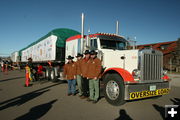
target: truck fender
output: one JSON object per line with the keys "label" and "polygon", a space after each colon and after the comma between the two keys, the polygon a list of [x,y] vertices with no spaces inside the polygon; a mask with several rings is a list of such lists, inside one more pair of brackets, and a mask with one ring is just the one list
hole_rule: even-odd
{"label": "truck fender", "polygon": [[103,76],[107,74],[108,73],[112,73],[113,72],[117,73],[123,78],[124,82],[136,83],[136,82],[133,77],[131,73],[130,74],[127,70],[120,68],[110,68],[106,70],[105,71],[102,75]]}

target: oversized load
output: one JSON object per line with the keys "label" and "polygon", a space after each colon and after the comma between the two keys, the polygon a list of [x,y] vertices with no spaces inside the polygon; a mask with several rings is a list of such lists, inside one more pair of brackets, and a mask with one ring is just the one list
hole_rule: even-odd
{"label": "oversized load", "polygon": [[29,61],[27,59],[31,57],[32,58],[34,62],[52,61],[64,61],[65,55],[65,40],[70,37],[76,35],[80,34],[80,33],[74,30],[65,28],[60,28],[62,29],[56,29],[51,31],[46,35],[41,38],[35,42],[34,42],[25,48],[19,51],[19,55],[21,56],[21,62],[25,62]]}

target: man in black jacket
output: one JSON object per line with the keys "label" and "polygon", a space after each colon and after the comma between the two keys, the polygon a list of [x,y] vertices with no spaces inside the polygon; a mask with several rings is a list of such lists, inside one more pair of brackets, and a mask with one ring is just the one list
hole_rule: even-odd
{"label": "man in black jacket", "polygon": [[33,79],[33,81],[37,81],[35,79],[35,74],[33,73],[33,69],[35,69],[32,62],[33,61],[32,58],[28,58],[28,66],[30,67],[31,75],[33,76],[31,76]]}

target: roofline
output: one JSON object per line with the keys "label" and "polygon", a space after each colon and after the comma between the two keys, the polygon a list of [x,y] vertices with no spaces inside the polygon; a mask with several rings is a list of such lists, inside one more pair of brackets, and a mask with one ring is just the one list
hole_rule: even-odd
{"label": "roofline", "polygon": [[178,42],[176,41],[168,41],[170,42],[166,42],[154,43],[149,44],[137,45],[138,47],[143,46],[148,46],[158,44],[167,44],[175,42]]}
{"label": "roofline", "polygon": [[60,30],[69,30],[73,31],[78,32],[79,35],[81,33],[77,31],[72,29],[66,28],[57,28],[55,29],[54,29],[49,32],[48,33],[37,40],[35,41],[23,48],[18,51],[20,55],[21,53],[21,52],[29,48],[33,45],[38,43],[46,38],[52,36],[50,35],[55,35],[56,36],[57,31]]}
{"label": "roofline", "polygon": [[104,36],[112,36],[124,38],[123,36],[115,35],[117,34],[104,33],[97,33],[88,35],[91,39],[93,37]]}

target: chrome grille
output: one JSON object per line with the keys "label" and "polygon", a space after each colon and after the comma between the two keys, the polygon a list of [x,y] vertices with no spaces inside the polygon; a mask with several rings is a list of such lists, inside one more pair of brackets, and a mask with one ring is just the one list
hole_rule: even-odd
{"label": "chrome grille", "polygon": [[143,53],[141,57],[142,57],[141,66],[141,79],[146,81],[149,80],[159,80],[161,79],[162,65],[162,60],[163,56],[161,52],[157,51],[155,52],[151,52],[154,50],[149,51],[147,53],[147,51]]}

